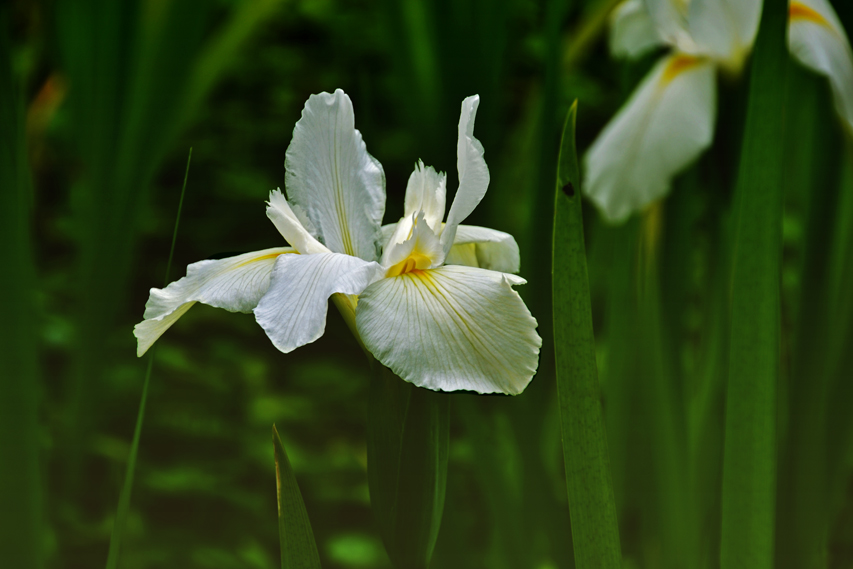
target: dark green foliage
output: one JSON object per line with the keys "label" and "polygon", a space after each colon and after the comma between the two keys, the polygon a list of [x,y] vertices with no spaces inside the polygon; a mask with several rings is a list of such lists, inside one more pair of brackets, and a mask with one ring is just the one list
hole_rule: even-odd
{"label": "dark green foliage", "polygon": [[39,321],[34,290],[35,277],[31,229],[32,207],[32,191],[25,137],[25,117],[21,86],[12,69],[13,61],[9,35],[10,23],[6,6],[0,6],[0,257],[3,263],[0,291],[0,421],[0,548],[0,566],[36,569],[43,566],[42,471],[40,464],[38,409],[40,394],[40,376],[37,363],[37,333]]}
{"label": "dark green foliage", "polygon": [[[634,62],[611,59],[606,46],[611,0],[529,2],[525,0],[194,1],[16,0],[5,3],[10,43],[0,65],[12,64],[0,90],[3,154],[0,158],[0,245],[3,255],[0,337],[0,553],[23,551],[51,567],[98,567],[105,561],[130,458],[146,363],[136,359],[132,326],[141,319],[149,288],[162,283],[189,146],[193,149],[192,199],[186,200],[170,278],[181,278],[188,262],[283,244],[262,203],[283,181],[284,152],[308,94],[343,88],[354,100],[357,127],[387,176],[387,224],[399,219],[408,175],[418,157],[448,174],[449,199],[456,188],[456,129],[462,97],[476,93],[482,97],[475,132],[485,147],[492,185],[468,223],[511,232],[521,245],[524,286],[518,288],[540,323],[544,343],[540,372],[521,397],[453,395],[447,438],[447,483],[440,531],[434,536],[435,504],[419,531],[422,559],[434,538],[433,569],[573,568],[574,557],[550,328],[553,182],[562,118],[574,98],[580,101],[576,145],[581,156],[659,57],[657,50]],[[333,308],[322,340],[282,356],[250,317],[197,305],[160,339],[121,546],[120,567],[269,568],[280,565],[268,427],[278,424],[311,519],[319,559],[325,569],[390,567],[382,539],[394,533],[374,523],[368,487],[367,414],[371,377],[360,348]],[[720,77],[715,141],[710,150],[676,179],[666,200],[618,227],[606,227],[588,201],[576,208],[584,179],[574,185],[572,215],[583,216],[590,308],[624,567],[718,567],[722,528],[722,476],[730,347],[735,329],[730,269],[738,254],[734,195],[751,87],[749,60],[744,74]],[[831,108],[826,81],[798,68],[772,121],[785,121],[781,253],[778,270],[752,271],[780,284],[778,338],[776,564],[795,568],[814,558],[820,566],[847,568],[853,558],[853,495],[851,488],[853,321],[853,151]],[[849,33],[853,6],[833,2]],[[790,60],[778,37],[779,58]]]}

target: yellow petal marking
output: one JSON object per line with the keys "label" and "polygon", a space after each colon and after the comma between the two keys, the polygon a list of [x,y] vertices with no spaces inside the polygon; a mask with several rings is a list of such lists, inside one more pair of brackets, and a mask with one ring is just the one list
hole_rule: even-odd
{"label": "yellow petal marking", "polygon": [[798,2],[791,2],[789,9],[789,19],[792,21],[800,20],[812,22],[826,27],[832,29],[832,27],[825,17],[810,7],[807,6]]}
{"label": "yellow petal marking", "polygon": [[238,265],[233,267],[228,270],[232,271],[250,264],[268,259],[275,258],[281,255],[286,254],[299,254],[295,249],[291,252],[272,253],[250,259],[249,259]]}
{"label": "yellow petal marking", "polygon": [[391,267],[386,274],[386,277],[394,277],[414,271],[428,269],[432,263],[431,257],[423,254],[416,250],[400,262]]}
{"label": "yellow petal marking", "polygon": [[661,79],[662,86],[666,85],[682,73],[691,69],[700,64],[703,60],[699,57],[683,54],[679,54],[672,58],[664,70]]}

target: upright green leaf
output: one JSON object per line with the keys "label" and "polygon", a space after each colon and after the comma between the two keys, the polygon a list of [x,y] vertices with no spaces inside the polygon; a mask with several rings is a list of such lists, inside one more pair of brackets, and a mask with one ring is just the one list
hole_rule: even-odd
{"label": "upright green leaf", "polygon": [[279,532],[281,551],[281,569],[319,569],[321,565],[311,525],[295,476],[277,430],[274,424],[273,429],[273,441],[276,471],[276,480]]}
{"label": "upright green leaf", "polygon": [[567,486],[576,564],[581,568],[617,568],[621,566],[621,554],[614,496],[612,487],[606,435],[601,406],[583,230],[579,176],[574,134],[577,105],[575,101],[568,114],[563,132],[557,171],[553,251],[553,297],[557,382]]}
{"label": "upright green leaf", "polygon": [[439,529],[443,512],[446,484],[449,437],[449,398],[447,394],[430,391],[405,382],[379,363],[374,361],[374,377],[371,383],[368,425],[368,477],[372,509],[390,559],[396,569],[424,569],[428,567]]}
{"label": "upright green leaf", "polygon": [[779,0],[765,2],[752,65],[748,106],[735,199],[737,229],[732,273],[730,372],[727,394],[722,497],[721,568],[771,569],[773,563],[776,466],[776,433],[777,385],[780,367],[780,277],[783,170],[784,93],[787,52],[785,41],[787,2]]}
{"label": "upright green leaf", "polygon": [[12,61],[6,7],[0,7],[0,257],[4,265],[0,289],[0,428],[0,567],[34,569],[42,566],[40,453],[38,411],[37,319],[34,292],[35,276],[30,227],[31,182],[24,133],[24,109],[20,90],[11,67]]}

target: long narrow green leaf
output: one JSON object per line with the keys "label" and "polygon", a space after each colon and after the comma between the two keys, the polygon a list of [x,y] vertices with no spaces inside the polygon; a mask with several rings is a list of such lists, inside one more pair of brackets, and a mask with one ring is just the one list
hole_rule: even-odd
{"label": "long narrow green leaf", "polygon": [[773,566],[776,465],[776,394],[780,368],[780,281],[784,95],[787,54],[785,39],[787,1],[779,0],[765,2],[752,65],[749,100],[736,192],[737,233],[733,257],[730,371],[727,394],[723,478],[721,539],[721,568],[769,569]]}
{"label": "long narrow green leaf", "polygon": [[553,296],[557,383],[569,504],[576,564],[581,568],[617,568],[621,566],[621,552],[605,430],[601,407],[584,241],[578,167],[574,135],[577,105],[575,101],[568,114],[563,132],[557,171],[553,252]]}
{"label": "long narrow green leaf", "polygon": [[0,256],[3,260],[4,274],[0,286],[0,397],[0,567],[34,569],[42,566],[41,487],[39,460],[38,379],[36,317],[34,290],[35,277],[30,224],[31,184],[24,133],[24,109],[20,90],[11,67],[12,59],[8,35],[9,29],[6,7],[0,7],[0,131]]}
{"label": "long narrow green leaf", "polygon": [[853,437],[853,422],[848,404],[853,398],[853,382],[849,381],[853,373],[853,352],[848,348],[853,342],[853,291],[849,285],[853,276],[853,140],[845,145],[839,196],[839,201],[836,205],[836,217],[829,272],[830,305],[834,310],[834,316],[828,336],[832,342],[827,351],[833,364],[829,394],[827,470],[829,483],[830,501],[839,505],[846,494],[850,466],[847,458]]}
{"label": "long narrow green leaf", "polygon": [[281,549],[281,569],[317,569],[321,567],[317,548],[309,518],[293,471],[275,425],[272,430],[276,473],[276,482],[280,545]]}
{"label": "long narrow green leaf", "polygon": [[786,382],[787,394],[779,409],[787,409],[787,423],[780,421],[777,509],[776,565],[778,569],[827,566],[826,552],[830,523],[827,475],[827,426],[828,390],[835,362],[832,347],[844,334],[837,335],[832,323],[841,311],[832,295],[830,262],[833,254],[834,220],[839,205],[838,160],[839,137],[826,129],[835,119],[820,87],[820,79],[791,62],[787,98],[785,204],[803,210],[806,230],[800,273],[801,283],[795,306],[791,337],[790,380]]}
{"label": "long narrow green leaf", "polygon": [[449,395],[416,387],[400,379],[378,362],[374,362],[374,374],[370,390],[368,429],[368,478],[372,509],[390,559],[396,569],[424,569],[428,567],[440,526],[445,497],[449,438]]}
{"label": "long narrow green leaf", "polygon": [[[111,535],[107,564],[107,569],[117,569],[121,544],[129,510],[139,446],[154,359],[155,351],[152,349],[149,355],[132,443],[129,451],[127,467],[117,509],[116,517]],[[164,287],[168,284],[169,275],[187,182],[192,153],[192,148],[190,148],[175,223],[169,257],[167,264]]]}

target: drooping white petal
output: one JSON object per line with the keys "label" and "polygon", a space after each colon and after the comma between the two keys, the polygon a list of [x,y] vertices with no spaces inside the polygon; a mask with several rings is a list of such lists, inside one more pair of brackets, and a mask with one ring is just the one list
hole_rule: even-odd
{"label": "drooping white petal", "polygon": [[672,178],[698,156],[711,143],[716,109],[715,68],[709,61],[676,53],[665,58],[651,71],[625,105],[604,129],[585,156],[585,175],[584,190],[610,222],[619,222],[668,192]]}
{"label": "drooping white petal", "polygon": [[689,21],[690,33],[700,52],[724,62],[735,69],[739,69],[746,55],[752,47],[758,28],[762,5],[762,0],[691,0],[689,7]]}
{"label": "drooping white petal", "polygon": [[327,252],[330,250],[312,236],[291,208],[281,191],[277,189],[271,192],[266,212],[280,233],[290,245],[303,254],[313,254]]}
{"label": "drooping white petal", "polygon": [[[289,253],[295,253],[294,248],[273,248],[218,260],[205,260],[188,265],[186,276],[162,289],[152,288],[144,313],[144,320],[133,328],[138,342],[137,355],[142,356],[157,339],[195,303],[199,302],[234,312],[251,312],[268,289],[272,270],[277,257]],[[298,255],[286,255],[293,258]]]}
{"label": "drooping white petal", "polygon": [[853,132],[853,55],[848,38],[836,14],[829,3],[824,0],[804,0],[790,3],[789,14],[789,34],[788,38],[790,51],[798,61],[818,73],[828,77],[833,94],[836,109],[850,131]]}
{"label": "drooping white petal", "polygon": [[484,158],[484,150],[482,144],[473,136],[473,132],[476,113],[479,102],[479,95],[474,95],[463,100],[458,128],[457,157],[457,166],[459,178],[459,186],[448,214],[445,227],[441,235],[441,241],[446,254],[452,245],[457,227],[475,208],[486,193],[490,181],[489,171]]}
{"label": "drooping white petal", "polygon": [[358,295],[374,280],[381,276],[382,270],[378,263],[365,261],[349,255],[333,253],[321,253],[309,255],[295,255],[282,257],[275,263],[269,288],[254,310],[256,319],[276,347],[285,353],[318,339],[324,333],[329,299],[334,293]]}
{"label": "drooping white petal", "polygon": [[477,268],[458,266],[444,266],[434,270],[408,272],[397,277],[382,279],[371,285],[361,294],[356,312],[356,324],[363,341],[376,358],[403,379],[421,387],[442,391],[470,390],[482,393],[518,394],[526,387],[536,370],[541,339],[536,332],[536,322],[512,286],[526,281],[514,276]]}
{"label": "drooping white petal", "polygon": [[449,265],[467,265],[507,273],[517,273],[520,268],[520,257],[519,248],[513,236],[501,231],[477,226],[459,225],[454,243],[444,262]]}
{"label": "drooping white petal", "polygon": [[413,219],[422,210],[426,223],[435,231],[443,219],[445,211],[446,189],[446,174],[437,172],[431,166],[425,167],[420,159],[409,178],[405,195],[404,214],[405,218]]}
{"label": "drooping white petal", "polygon": [[658,32],[654,22],[642,0],[626,0],[619,4],[611,13],[609,41],[610,50],[613,56],[635,58],[664,43]]}
{"label": "drooping white petal", "polygon": [[311,220],[308,229],[316,231],[315,236],[332,251],[355,256],[372,262],[378,255],[379,229],[384,212],[385,196],[385,178],[381,164],[368,153],[359,131],[354,128],[354,115],[351,99],[339,88],[334,94],[324,93],[310,96],[294,129],[293,138],[287,150],[285,164],[286,171],[285,182],[288,198],[296,208],[297,214]]}

